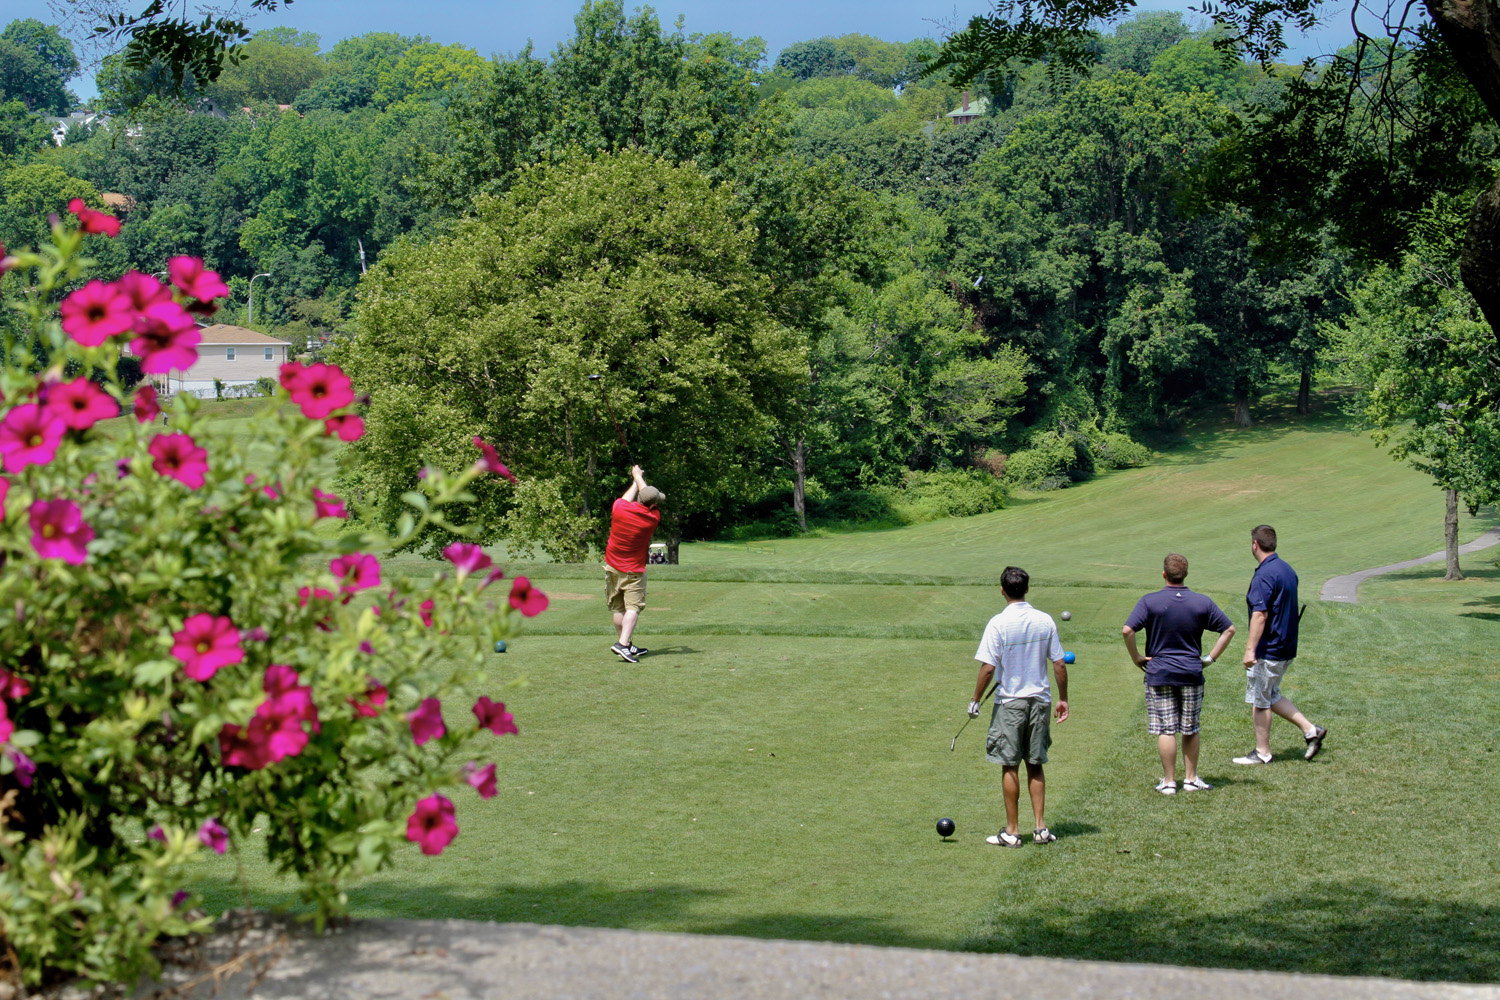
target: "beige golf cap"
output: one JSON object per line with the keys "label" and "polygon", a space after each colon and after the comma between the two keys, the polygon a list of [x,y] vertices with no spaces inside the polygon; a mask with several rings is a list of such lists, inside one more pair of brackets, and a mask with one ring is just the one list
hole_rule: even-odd
{"label": "beige golf cap", "polygon": [[653,486],[647,485],[638,490],[637,501],[648,506],[657,506],[663,503],[666,498],[665,494]]}

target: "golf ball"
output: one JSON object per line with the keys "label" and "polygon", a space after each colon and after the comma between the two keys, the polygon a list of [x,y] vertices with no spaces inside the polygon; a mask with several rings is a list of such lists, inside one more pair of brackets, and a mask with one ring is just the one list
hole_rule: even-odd
{"label": "golf ball", "polygon": [[1071,619],[1072,616],[1070,611],[1063,611],[1061,614],[1061,619],[1066,621]]}
{"label": "golf ball", "polygon": [[494,649],[496,653],[505,653],[507,650],[507,644],[504,640],[500,640],[495,643]]}
{"label": "golf ball", "polygon": [[1076,658],[1075,654],[1070,651],[1064,653],[1063,660],[1065,664],[1071,664],[1075,662]]}
{"label": "golf ball", "polygon": [[950,818],[943,817],[937,823],[936,828],[939,835],[945,838],[953,835],[956,829],[956,823]]}

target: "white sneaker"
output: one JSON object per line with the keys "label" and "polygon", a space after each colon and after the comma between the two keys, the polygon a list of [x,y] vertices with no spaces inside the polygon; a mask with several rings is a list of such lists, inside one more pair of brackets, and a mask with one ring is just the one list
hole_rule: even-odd
{"label": "white sneaker", "polygon": [[1272,755],[1268,754],[1263,756],[1255,749],[1253,749],[1243,756],[1234,758],[1232,762],[1239,765],[1251,765],[1268,764],[1273,760]]}
{"label": "white sneaker", "polygon": [[1175,795],[1177,791],[1175,782],[1168,783],[1163,777],[1154,788],[1155,791],[1164,795]]}
{"label": "white sneaker", "polygon": [[1196,790],[1210,790],[1213,786],[1199,777],[1189,780],[1185,780],[1182,785],[1183,791],[1188,792]]}

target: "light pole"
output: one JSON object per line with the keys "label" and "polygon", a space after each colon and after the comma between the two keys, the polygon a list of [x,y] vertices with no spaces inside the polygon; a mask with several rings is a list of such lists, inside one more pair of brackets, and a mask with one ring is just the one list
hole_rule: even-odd
{"label": "light pole", "polygon": [[260,277],[267,277],[271,276],[271,272],[264,272],[253,275],[249,284],[247,316],[247,322],[253,326],[253,281]]}

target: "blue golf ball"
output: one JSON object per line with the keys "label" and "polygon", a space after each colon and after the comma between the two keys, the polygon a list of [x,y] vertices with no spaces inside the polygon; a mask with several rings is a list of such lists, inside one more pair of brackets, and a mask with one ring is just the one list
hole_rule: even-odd
{"label": "blue golf ball", "polygon": [[503,639],[495,643],[494,649],[496,653],[505,653],[507,649],[507,644]]}
{"label": "blue golf ball", "polygon": [[1071,664],[1075,662],[1076,658],[1075,654],[1069,651],[1064,653],[1063,660],[1065,664]]}

